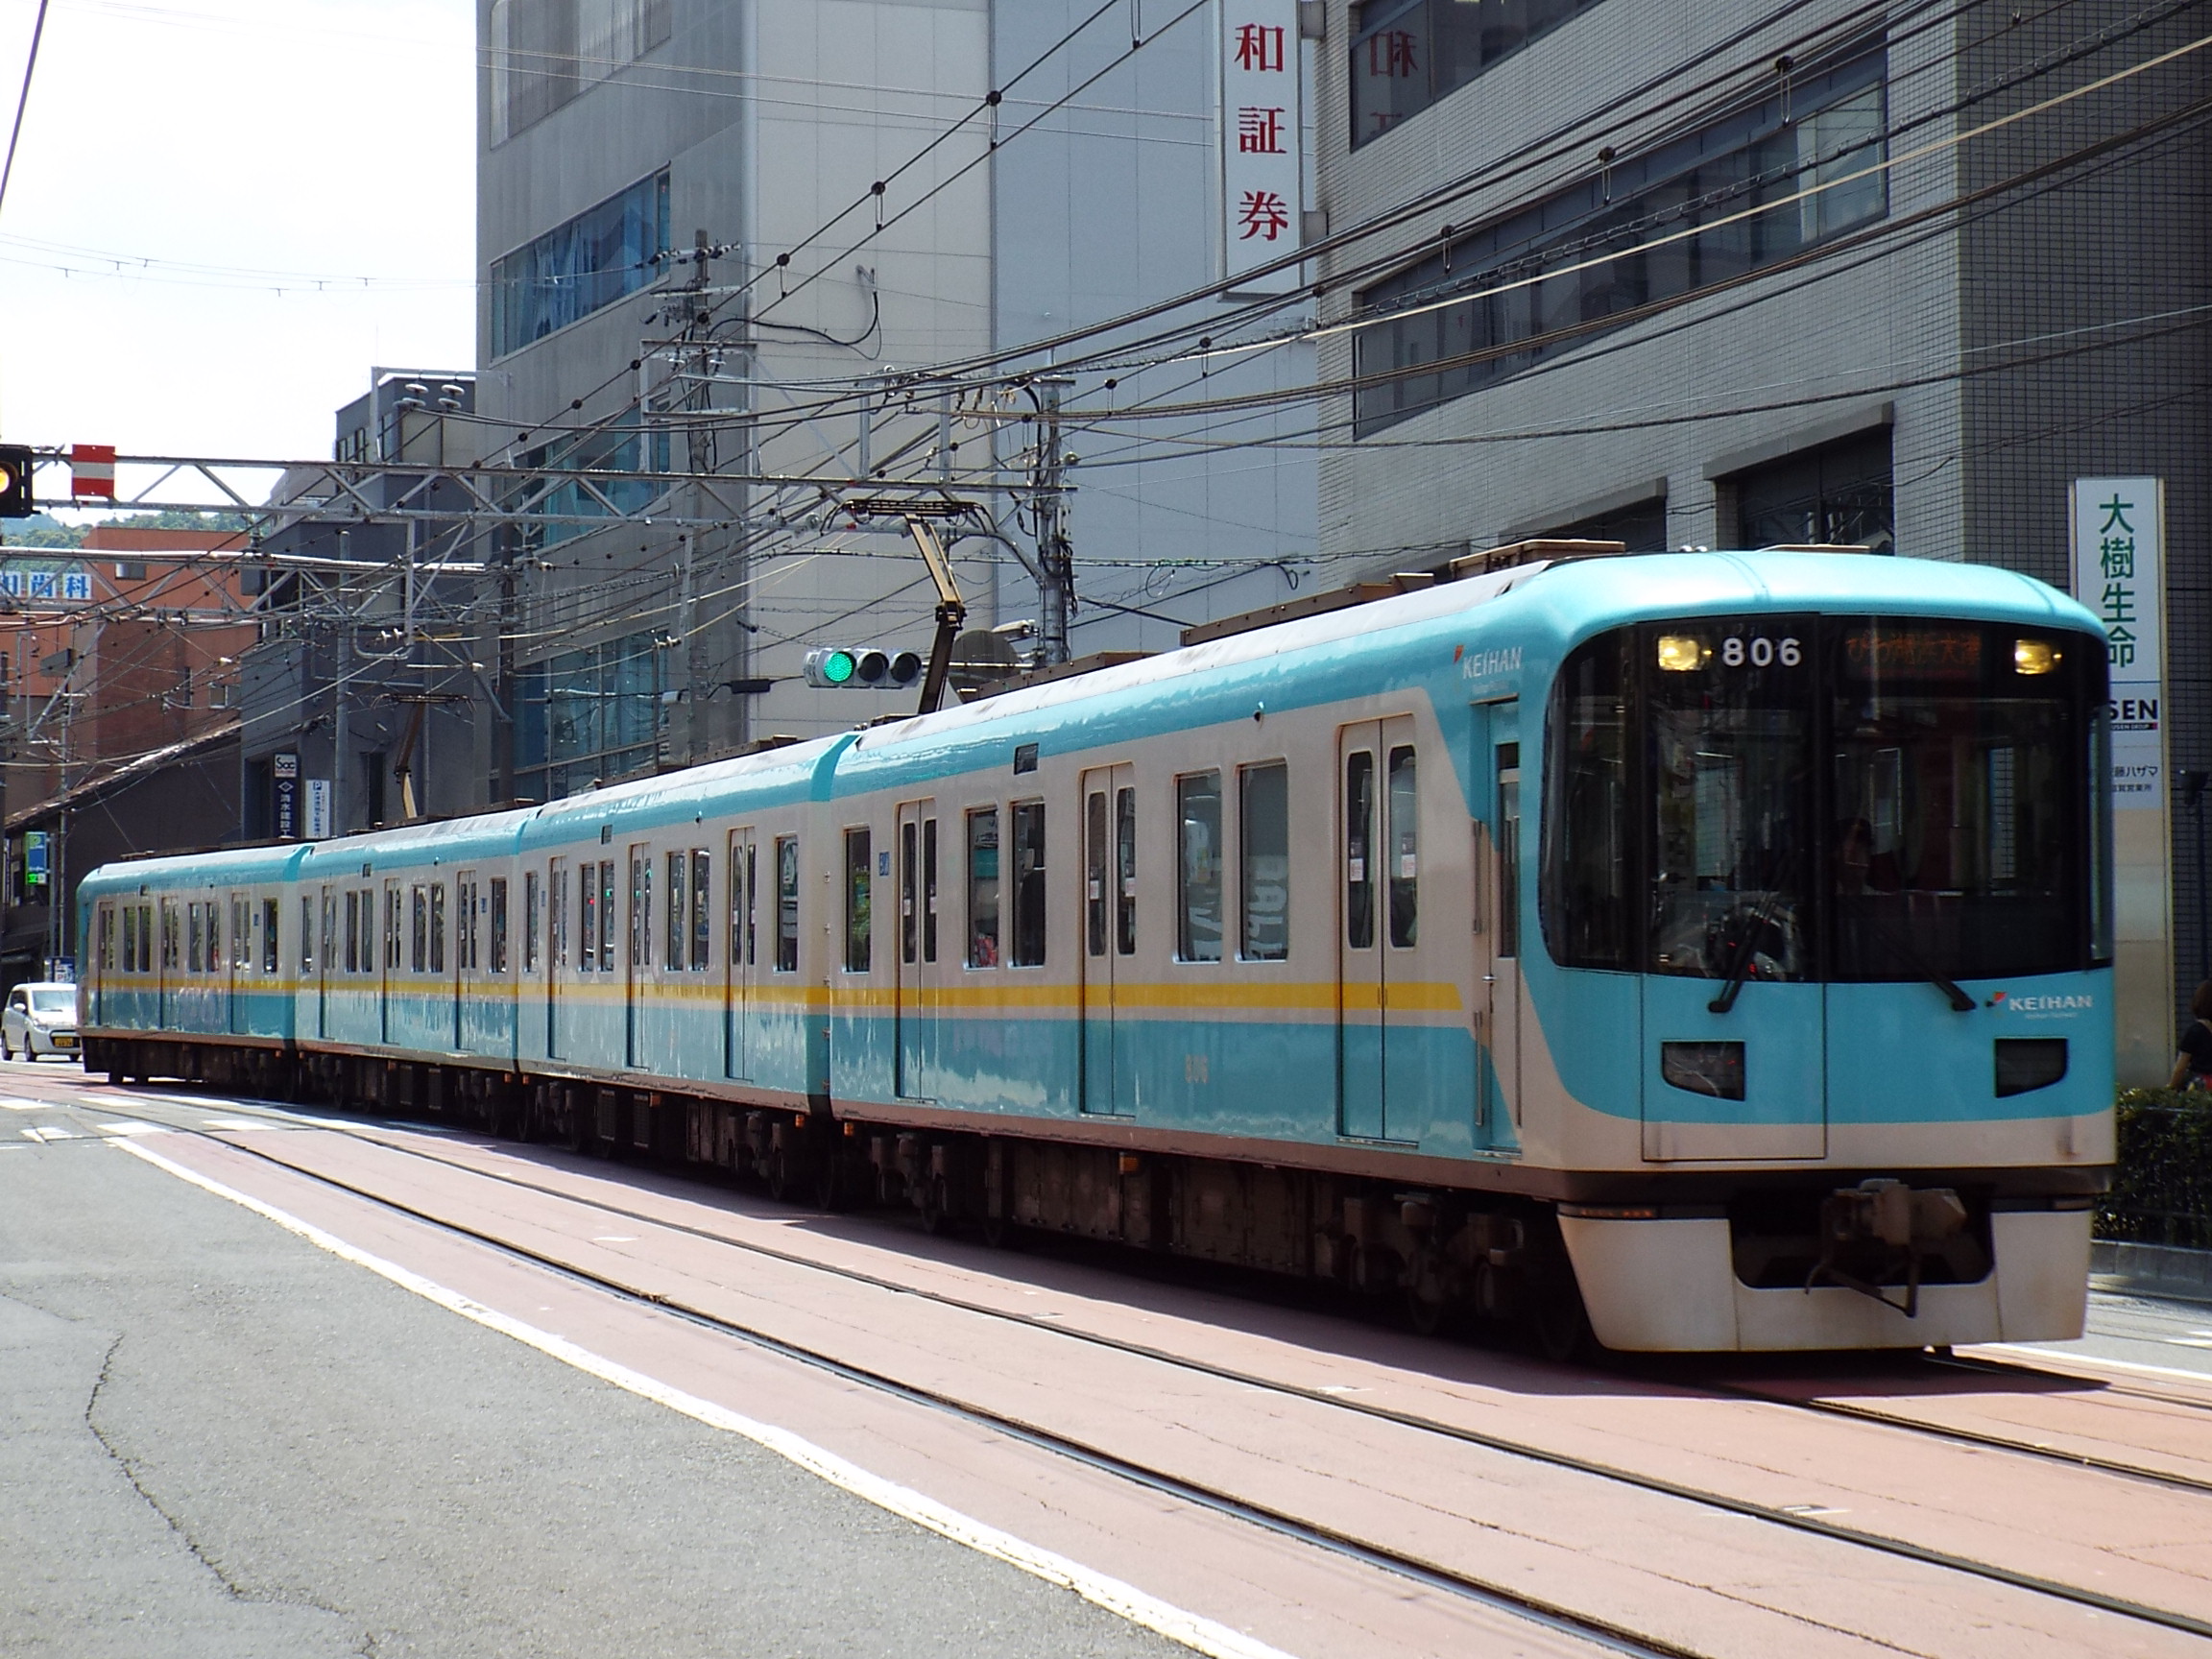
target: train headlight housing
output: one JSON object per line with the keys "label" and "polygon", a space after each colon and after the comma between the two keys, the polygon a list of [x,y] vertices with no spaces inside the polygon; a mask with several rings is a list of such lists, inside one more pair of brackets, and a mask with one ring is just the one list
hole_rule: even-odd
{"label": "train headlight housing", "polygon": [[1701,667],[1710,655],[1709,649],[1696,637],[1681,636],[1661,636],[1657,641],[1657,665],[1664,672],[1692,672]]}
{"label": "train headlight housing", "polygon": [[2027,638],[2015,639],[2013,650],[2013,661],[2016,672],[2025,675],[2040,675],[2052,672],[2062,659],[2062,655],[2054,644],[2046,640]]}

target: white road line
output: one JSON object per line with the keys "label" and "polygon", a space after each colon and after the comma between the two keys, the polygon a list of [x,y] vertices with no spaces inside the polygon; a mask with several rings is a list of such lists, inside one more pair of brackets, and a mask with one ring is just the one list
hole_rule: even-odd
{"label": "white road line", "polygon": [[109,1136],[157,1135],[171,1132],[162,1126],[136,1121],[122,1121],[94,1124],[95,1129],[101,1134]]}
{"label": "white road line", "polygon": [[2212,1373],[2200,1370],[2145,1364],[2097,1356],[2078,1354],[2032,1345],[1997,1342],[1975,1344],[1972,1351],[2013,1355],[2026,1358],[2112,1369],[2125,1372],[2185,1379],[2201,1383],[2212,1382]]}
{"label": "white road line", "polygon": [[52,1101],[34,1099],[26,1097],[0,1097],[0,1108],[21,1112],[47,1110],[58,1103]]}
{"label": "white road line", "polygon": [[1213,1659],[1290,1659],[1283,1651],[958,1512],[918,1492],[878,1476],[785,1430],[753,1419],[670,1386],[480,1303],[361,1249],[316,1226],[128,1141],[111,1143],[192,1185],[248,1209],[310,1242],[426,1300],[594,1377],[708,1425],[752,1441],[843,1490],[940,1535],[1069,1591],[1120,1617]]}
{"label": "white road line", "polygon": [[230,1132],[254,1130],[269,1126],[265,1121],[231,1118],[204,1118],[204,1127]]}

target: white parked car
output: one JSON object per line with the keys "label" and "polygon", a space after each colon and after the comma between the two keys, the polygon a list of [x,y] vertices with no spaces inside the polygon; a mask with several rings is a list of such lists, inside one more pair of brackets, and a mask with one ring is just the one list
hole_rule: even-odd
{"label": "white parked car", "polygon": [[25,1058],[35,1060],[45,1054],[74,1059],[79,1053],[77,987],[71,983],[36,982],[15,986],[0,1012],[0,1059]]}

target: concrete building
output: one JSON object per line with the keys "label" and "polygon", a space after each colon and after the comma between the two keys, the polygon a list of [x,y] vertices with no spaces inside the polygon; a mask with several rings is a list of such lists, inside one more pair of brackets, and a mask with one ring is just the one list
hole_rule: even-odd
{"label": "concrete building", "polygon": [[[753,476],[672,493],[640,477],[609,481],[608,505],[696,519],[695,531],[548,522],[517,539],[524,575],[505,633],[517,649],[512,764],[484,732],[477,756],[494,789],[538,799],[648,766],[726,752],[766,733],[835,730],[901,706],[888,695],[808,690],[799,677],[803,653],[818,642],[927,647],[935,597],[897,521],[852,517],[800,480],[871,475],[937,481],[991,510],[954,548],[974,625],[989,628],[1038,616],[1037,590],[1018,560],[1037,540],[1022,495],[1039,440],[1035,400],[1003,381],[953,398],[916,389],[913,373],[1051,338],[1222,278],[1222,171],[1217,21],[1206,8],[1133,48],[1129,17],[1094,18],[1069,0],[839,0],[775,8],[751,0],[482,0],[484,72],[479,161],[480,407],[488,453],[538,465]],[[1279,597],[1308,574],[1315,541],[1311,454],[1204,448],[1206,422],[1160,422],[1131,437],[1067,429],[1078,603],[1071,650],[1158,648],[1185,623]],[[1306,384],[1312,352],[1301,343],[1234,363],[1088,370],[1062,393],[1070,406],[1178,396],[1187,382],[1257,389]],[[1239,439],[1300,428],[1296,412],[1237,425]]]}
{"label": "concrete building", "polygon": [[[2206,135],[2190,109],[2205,75],[2196,56],[2160,60],[2203,33],[2203,7],[2074,0],[2023,12],[1949,9],[1629,0],[1329,0],[1317,156],[1320,202],[1337,231],[1419,204],[1390,228],[1330,254],[1324,317],[1353,325],[1322,342],[1322,378],[1354,388],[1322,405],[1321,548],[1372,549],[1382,569],[1432,551],[1553,536],[1599,536],[1640,548],[1849,541],[1922,558],[1994,562],[2068,589],[2071,480],[2154,474],[2167,485],[2168,754],[2200,777],[2212,766],[2212,631],[2207,611],[2212,489],[2201,465],[2212,414],[2207,340]],[[2194,845],[2174,859],[2173,977],[2182,996],[2212,965]],[[2141,1041],[2155,1052],[2173,1028],[2152,1008]]]}
{"label": "concrete building", "polygon": [[493,602],[481,566],[482,532],[463,521],[405,517],[399,509],[454,509],[463,504],[452,485],[404,469],[459,466],[474,459],[473,376],[466,373],[377,368],[368,392],[336,412],[333,459],[377,469],[359,489],[359,513],[286,523],[256,544],[246,567],[257,592],[255,641],[241,657],[237,706],[243,720],[237,797],[240,831],[248,840],[345,833],[423,815],[449,815],[489,803],[478,751],[493,702],[490,665],[476,661],[477,632]]}

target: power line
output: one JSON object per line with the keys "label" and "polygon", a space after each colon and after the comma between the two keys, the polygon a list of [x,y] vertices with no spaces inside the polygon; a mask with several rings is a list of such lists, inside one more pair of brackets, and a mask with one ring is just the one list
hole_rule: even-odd
{"label": "power line", "polygon": [[39,1],[4,166],[0,164],[0,204],[4,204],[5,198],[17,150],[50,0]]}

